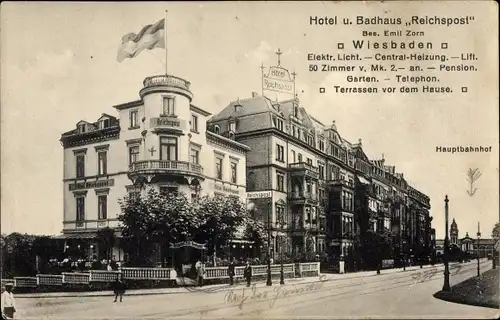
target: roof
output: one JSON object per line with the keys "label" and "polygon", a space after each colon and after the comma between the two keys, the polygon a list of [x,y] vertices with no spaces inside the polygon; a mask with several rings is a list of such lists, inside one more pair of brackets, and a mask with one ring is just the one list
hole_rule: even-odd
{"label": "roof", "polygon": [[[210,123],[228,119],[231,117],[239,117],[252,115],[261,113],[268,112],[281,116],[279,112],[272,106],[272,101],[265,97],[261,96],[256,96],[251,98],[241,100],[233,101],[220,112],[212,117],[208,122]],[[238,104],[242,106],[236,109],[235,110],[235,105],[239,105]]]}

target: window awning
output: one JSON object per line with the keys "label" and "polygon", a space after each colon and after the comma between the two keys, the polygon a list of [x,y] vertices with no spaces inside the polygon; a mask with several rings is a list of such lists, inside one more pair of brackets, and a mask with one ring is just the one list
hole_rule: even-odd
{"label": "window awning", "polygon": [[370,184],[370,182],[366,179],[364,177],[358,176],[358,180],[359,178],[360,183],[365,184]]}

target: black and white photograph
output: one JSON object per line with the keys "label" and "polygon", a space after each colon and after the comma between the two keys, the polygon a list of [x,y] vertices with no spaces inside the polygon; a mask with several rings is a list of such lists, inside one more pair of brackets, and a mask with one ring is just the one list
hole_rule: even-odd
{"label": "black and white photograph", "polygon": [[495,1],[386,1],[24,2],[6,1],[0,6],[1,232],[1,319],[499,319],[500,267],[498,5]]}

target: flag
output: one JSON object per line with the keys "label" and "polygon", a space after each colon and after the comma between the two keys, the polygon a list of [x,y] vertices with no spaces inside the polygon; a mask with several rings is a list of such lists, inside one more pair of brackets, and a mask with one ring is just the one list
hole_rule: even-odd
{"label": "flag", "polygon": [[122,42],[118,50],[117,61],[120,62],[127,58],[134,58],[142,51],[146,49],[150,50],[156,48],[165,48],[164,31],[165,33],[164,27],[165,19],[162,19],[154,24],[145,26],[138,34],[132,33],[125,34],[122,38]]}

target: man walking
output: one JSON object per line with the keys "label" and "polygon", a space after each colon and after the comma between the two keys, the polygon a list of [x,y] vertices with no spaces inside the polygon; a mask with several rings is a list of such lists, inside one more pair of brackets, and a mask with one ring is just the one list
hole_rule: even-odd
{"label": "man walking", "polygon": [[230,283],[230,285],[233,285],[234,283],[235,267],[234,261],[231,261],[228,267],[228,272]]}
{"label": "man walking", "polygon": [[247,287],[250,287],[252,274],[252,269],[249,262],[247,261],[244,271],[244,275],[246,279],[247,283]]}
{"label": "man walking", "polygon": [[16,311],[16,307],[15,300],[14,296],[12,292],[13,286],[11,283],[9,283],[5,285],[5,290],[2,294],[1,297],[2,319],[14,319],[14,314]]}
{"label": "man walking", "polygon": [[198,286],[202,287],[203,285],[203,279],[205,271],[204,268],[204,264],[203,264],[198,260],[196,264],[197,272],[197,278]]}

